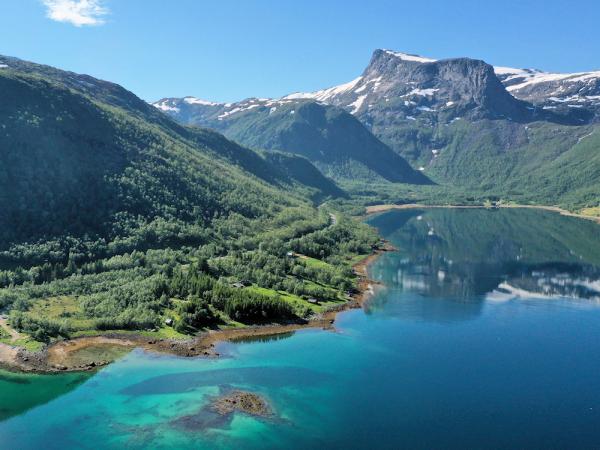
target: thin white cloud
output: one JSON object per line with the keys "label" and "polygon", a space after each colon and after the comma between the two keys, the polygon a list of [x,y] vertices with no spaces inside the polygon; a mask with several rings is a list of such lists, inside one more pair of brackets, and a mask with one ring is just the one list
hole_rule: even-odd
{"label": "thin white cloud", "polygon": [[102,5],[102,0],[42,0],[47,9],[47,17],[54,21],[70,23],[78,27],[87,26],[101,25],[105,23],[103,17],[108,14],[109,10]]}

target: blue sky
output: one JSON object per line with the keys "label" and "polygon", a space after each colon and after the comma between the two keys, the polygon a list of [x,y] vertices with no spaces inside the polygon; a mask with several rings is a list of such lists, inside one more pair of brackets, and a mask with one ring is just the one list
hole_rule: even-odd
{"label": "blue sky", "polygon": [[314,90],[348,81],[359,75],[367,64],[374,48],[385,48],[437,58],[464,56],[479,58],[496,65],[539,68],[544,70],[569,72],[600,69],[600,2],[593,0],[500,1],[400,0],[218,0],[0,0],[0,53],[83,73],[119,83],[149,101],[163,97],[192,95],[210,100],[232,101],[251,96],[272,97],[296,91]]}

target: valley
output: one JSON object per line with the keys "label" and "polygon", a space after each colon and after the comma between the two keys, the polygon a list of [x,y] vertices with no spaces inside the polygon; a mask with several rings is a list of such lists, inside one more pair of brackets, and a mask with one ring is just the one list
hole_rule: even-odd
{"label": "valley", "polygon": [[0,449],[36,450],[427,449],[591,449],[600,443],[600,72],[597,61],[600,3],[586,0],[567,6],[559,1],[501,2],[344,0],[289,2],[260,1],[4,0],[0,2],[0,296]]}
{"label": "valley", "polygon": [[[599,157],[593,108],[593,75],[556,77],[491,66],[468,58],[437,60],[386,50],[376,50],[362,75],[350,83],[312,93],[294,93],[278,99],[250,99],[231,104],[208,102],[192,97],[162,99],[151,106],[116,84],[8,57],[1,57],[0,83],[10,95],[0,108],[7,125],[0,139],[9,151],[2,154],[5,171],[0,174],[3,190],[0,303],[7,315],[0,340],[9,361],[25,370],[89,369],[106,362],[99,356],[82,365],[48,363],[47,349],[66,339],[94,343],[103,336],[122,341],[125,347],[139,346],[195,355],[207,350],[194,336],[255,334],[257,327],[276,331],[326,325],[332,316],[360,298],[365,287],[351,267],[382,246],[377,233],[356,220],[364,214],[388,210],[453,205],[461,207],[537,207],[584,217],[593,217],[598,197]],[[590,115],[540,106],[541,92],[532,97],[533,87],[550,79],[585,88]]]}

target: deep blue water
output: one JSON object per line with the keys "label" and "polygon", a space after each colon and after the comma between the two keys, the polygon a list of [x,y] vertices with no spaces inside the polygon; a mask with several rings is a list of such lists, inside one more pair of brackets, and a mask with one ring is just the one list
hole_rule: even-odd
{"label": "deep blue water", "polygon": [[[266,342],[259,341],[221,345],[226,357],[218,360],[189,359],[152,355],[137,350],[54,399],[0,422],[0,448],[354,448],[600,448],[600,225],[541,211],[433,210],[390,212],[370,219],[399,250],[382,255],[370,268],[372,278],[383,284],[366,308],[339,314],[335,331],[307,330]],[[268,398],[277,415],[272,419],[258,419],[239,414],[223,419],[202,409],[215,395],[233,387],[256,391]],[[0,378],[0,397],[27,386]]]}

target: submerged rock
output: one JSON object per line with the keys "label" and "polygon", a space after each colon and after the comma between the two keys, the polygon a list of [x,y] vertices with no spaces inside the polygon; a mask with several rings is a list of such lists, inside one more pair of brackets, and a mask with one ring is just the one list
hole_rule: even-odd
{"label": "submerged rock", "polygon": [[225,394],[214,398],[212,402],[193,414],[188,414],[177,418],[171,422],[172,426],[179,428],[187,432],[200,432],[207,429],[212,429],[223,428],[230,425],[236,411],[263,418],[272,418],[272,412],[267,402],[261,397],[254,393],[236,390],[235,392],[230,390]]}
{"label": "submerged rock", "polygon": [[229,425],[232,419],[232,415],[221,415],[207,408],[204,408],[196,413],[182,416],[171,422],[171,425],[187,432],[199,432],[208,429],[214,429],[223,428]]}
{"label": "submerged rock", "polygon": [[264,417],[271,415],[271,409],[265,400],[258,395],[250,392],[242,391],[234,391],[216,399],[211,406],[213,410],[222,415],[226,415],[236,411],[243,412],[247,414]]}

